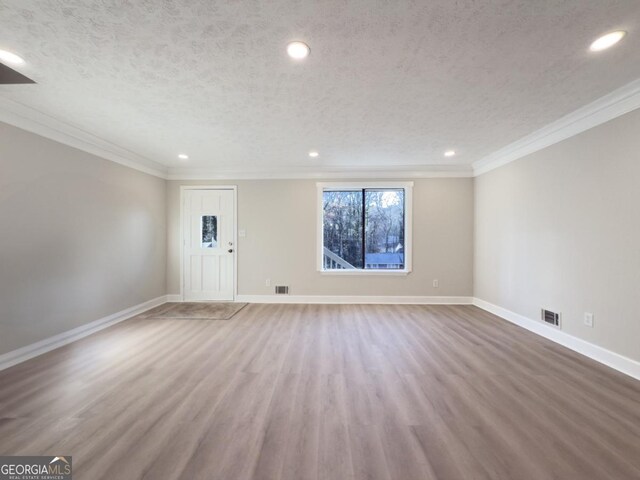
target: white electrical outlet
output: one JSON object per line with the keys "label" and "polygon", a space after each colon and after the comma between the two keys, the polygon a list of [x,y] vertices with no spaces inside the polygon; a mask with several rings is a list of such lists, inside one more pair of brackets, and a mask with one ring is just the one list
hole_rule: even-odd
{"label": "white electrical outlet", "polygon": [[271,285],[271,279],[266,279],[265,281],[265,285],[266,287],[270,287]]}
{"label": "white electrical outlet", "polygon": [[587,311],[584,315],[584,325],[593,328],[594,324],[594,317],[593,313],[588,313]]}
{"label": "white electrical outlet", "polygon": [[246,237],[246,230],[242,229],[238,231],[238,236],[241,237]]}
{"label": "white electrical outlet", "polygon": [[435,288],[439,288],[439,281],[438,279],[434,279],[433,282],[433,287]]}

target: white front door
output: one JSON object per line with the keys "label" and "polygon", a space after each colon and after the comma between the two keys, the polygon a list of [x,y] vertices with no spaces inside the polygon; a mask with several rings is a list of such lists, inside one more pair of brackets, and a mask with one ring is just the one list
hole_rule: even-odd
{"label": "white front door", "polygon": [[234,242],[235,222],[234,202],[235,198],[235,190],[225,189],[195,190],[185,189],[182,217],[183,247],[183,297],[185,301],[211,301],[234,300],[235,262],[235,246]]}

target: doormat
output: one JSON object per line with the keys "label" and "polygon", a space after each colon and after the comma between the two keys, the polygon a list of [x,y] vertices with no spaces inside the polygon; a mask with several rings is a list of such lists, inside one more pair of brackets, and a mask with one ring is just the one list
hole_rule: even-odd
{"label": "doormat", "polygon": [[181,319],[220,320],[229,320],[237,313],[247,305],[247,303],[213,302],[182,302],[180,303],[166,303],[143,314],[142,318]]}

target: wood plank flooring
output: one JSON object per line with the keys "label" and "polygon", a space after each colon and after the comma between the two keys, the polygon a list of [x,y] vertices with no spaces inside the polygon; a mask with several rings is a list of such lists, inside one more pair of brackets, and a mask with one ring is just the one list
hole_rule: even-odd
{"label": "wood plank flooring", "polygon": [[73,455],[74,479],[362,480],[549,479],[640,479],[640,383],[471,306],[249,305],[229,321],[135,318],[0,373],[0,455]]}

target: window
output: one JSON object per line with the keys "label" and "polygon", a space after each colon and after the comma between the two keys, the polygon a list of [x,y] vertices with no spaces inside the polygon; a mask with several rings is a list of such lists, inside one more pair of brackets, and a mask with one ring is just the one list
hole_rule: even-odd
{"label": "window", "polygon": [[201,248],[217,248],[217,216],[201,216]]}
{"label": "window", "polygon": [[411,221],[411,191],[412,183],[372,183],[365,184],[327,183],[318,183],[319,211],[319,270],[325,273],[352,274],[408,273],[411,269],[411,247],[410,243]]}

